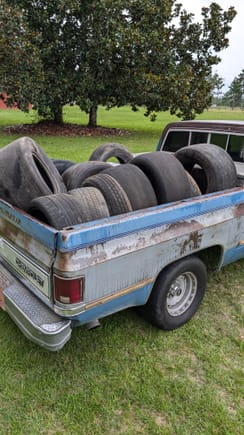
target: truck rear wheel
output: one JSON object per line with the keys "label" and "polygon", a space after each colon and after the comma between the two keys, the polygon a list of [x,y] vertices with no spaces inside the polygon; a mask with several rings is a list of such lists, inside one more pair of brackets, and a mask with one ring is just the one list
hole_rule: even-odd
{"label": "truck rear wheel", "polygon": [[207,281],[207,274],[205,264],[196,256],[191,256],[178,261],[165,268],[159,275],[155,283],[149,299],[147,303],[141,310],[142,314],[153,324],[162,329],[168,330],[172,330],[181,326],[192,318],[200,305],[205,292]]}

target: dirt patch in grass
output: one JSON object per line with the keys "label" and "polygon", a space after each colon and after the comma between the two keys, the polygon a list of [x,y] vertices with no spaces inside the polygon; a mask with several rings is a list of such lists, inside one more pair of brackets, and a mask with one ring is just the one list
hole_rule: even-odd
{"label": "dirt patch in grass", "polygon": [[55,124],[51,122],[46,121],[42,121],[42,122],[30,124],[19,124],[5,127],[3,131],[8,134],[19,134],[24,136],[28,135],[51,136],[123,136],[131,134],[129,131],[115,128],[111,128],[99,126],[95,128],[91,128],[83,125],[67,123],[61,124]]}

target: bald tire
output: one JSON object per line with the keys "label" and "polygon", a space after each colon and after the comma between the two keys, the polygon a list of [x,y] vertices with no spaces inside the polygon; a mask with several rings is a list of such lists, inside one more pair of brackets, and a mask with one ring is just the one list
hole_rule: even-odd
{"label": "bald tire", "polygon": [[191,195],[192,197],[196,196],[200,196],[201,195],[201,191],[199,185],[196,181],[191,174],[186,171],[186,174],[191,187]]}
{"label": "bald tire", "polygon": [[89,160],[92,161],[94,160],[99,161],[106,161],[113,157],[117,158],[117,160],[121,163],[126,163],[130,161],[133,157],[133,156],[130,152],[124,145],[117,143],[105,143],[107,144],[103,144],[96,149],[95,150],[91,155]]}
{"label": "bald tire", "polygon": [[161,152],[156,152],[148,153],[136,156],[131,162],[134,165],[140,168],[149,179],[153,187],[156,194],[158,203],[161,204],[179,200],[193,196],[192,195],[192,190],[188,178],[182,165],[175,156],[167,152],[159,151]]}
{"label": "bald tire", "polygon": [[[197,144],[182,148],[175,153],[176,158],[180,161],[186,170],[191,173],[194,178],[194,166],[197,165],[201,168],[204,174],[200,175],[204,178],[205,189],[202,193],[209,193],[235,187],[237,183],[237,174],[234,162],[233,161],[227,152],[217,145],[209,144]],[[195,173],[199,174],[199,170]]]}
{"label": "bald tire", "polygon": [[207,191],[207,179],[204,170],[196,165],[195,165],[191,171],[191,175],[199,187],[202,193]]}
{"label": "bald tire", "polygon": [[78,163],[72,166],[66,170],[63,174],[63,179],[68,191],[74,189],[81,187],[84,181],[89,177],[97,174],[111,166],[110,163],[102,162],[92,161],[90,162],[84,162]]}
{"label": "bald tire", "polygon": [[128,163],[123,165],[115,166],[105,170],[104,173],[108,174],[114,178],[120,185],[126,193],[130,201],[133,210],[143,209],[154,206],[158,204],[156,196],[153,188],[149,180],[142,170],[134,165]]}
{"label": "bald tire", "polygon": [[60,174],[61,175],[63,174],[65,170],[66,170],[70,167],[76,164],[75,163],[75,162],[69,160],[55,159],[51,159],[56,168]]}
{"label": "bald tire", "polygon": [[103,195],[105,199],[111,216],[129,212],[132,211],[132,207],[128,197],[124,190],[120,185],[114,178],[109,175],[104,173],[101,173],[88,178],[83,184],[83,187],[94,187],[100,190]]}
{"label": "bald tire", "polygon": [[84,187],[80,188],[74,189],[68,192],[71,195],[80,203],[81,203],[82,207],[86,209],[86,215],[92,218],[88,220],[95,220],[107,217],[109,217],[109,210],[105,199],[103,195],[97,188],[93,187]]}
{"label": "bald tire", "polygon": [[32,199],[45,195],[54,194],[66,191],[62,178],[53,163],[35,141],[27,136],[17,139],[0,150],[0,197],[15,206],[27,211]]}

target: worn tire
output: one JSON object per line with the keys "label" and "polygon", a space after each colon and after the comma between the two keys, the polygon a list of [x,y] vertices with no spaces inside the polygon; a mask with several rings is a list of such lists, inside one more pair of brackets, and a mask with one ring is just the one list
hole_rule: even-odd
{"label": "worn tire", "polygon": [[82,207],[79,202],[73,197],[66,193],[61,194],[56,194],[37,198],[31,201],[29,210],[28,211],[30,215],[43,222],[59,230],[63,229],[61,228],[72,226],[83,222],[84,220]]}
{"label": "worn tire", "polygon": [[5,200],[18,207],[25,210],[29,208],[30,201],[34,198],[46,195],[67,192],[61,176],[51,160],[31,138],[24,137],[16,140],[0,150],[0,197]]}
{"label": "worn tire", "polygon": [[111,166],[110,163],[95,161],[85,162],[78,163],[72,166],[66,170],[63,174],[63,179],[66,186],[68,190],[75,189],[81,187],[86,178],[97,174]]}
{"label": "worn tire", "polygon": [[133,210],[143,209],[149,207],[157,205],[157,199],[153,188],[149,180],[142,170],[134,165],[127,163],[127,164],[115,166],[105,170],[103,173],[109,174],[111,176],[119,183],[126,193],[130,201]]}
{"label": "worn tire", "polygon": [[132,211],[132,207],[128,197],[126,193],[117,181],[113,177],[108,174],[101,173],[88,178],[87,178],[83,184],[84,187],[90,186],[99,189],[103,195],[105,199],[111,216],[129,212]]}
{"label": "worn tire", "polygon": [[172,154],[162,151],[158,152],[154,152],[136,156],[130,163],[138,167],[143,171],[150,181],[156,194],[158,203],[161,204],[179,200],[193,196],[192,195],[192,189],[183,166]]}
{"label": "worn tire", "polygon": [[202,192],[206,192],[207,190],[208,183],[206,175],[203,169],[196,165],[192,168],[191,173],[191,175],[193,179],[194,179],[198,186],[201,191]]}
{"label": "worn tire", "polygon": [[[197,144],[182,148],[175,153],[175,155],[183,165],[188,172],[194,177],[194,173],[196,174],[194,166],[197,165],[201,168],[204,173],[205,177],[206,186],[202,185],[201,188],[202,193],[209,193],[235,187],[237,183],[237,175],[235,165],[228,153],[220,147],[210,144]],[[204,186],[206,190],[202,190]]]}
{"label": "worn tire", "polygon": [[96,160],[97,161],[106,161],[110,158],[115,157],[121,163],[128,163],[133,157],[133,156],[130,152],[124,145],[117,143],[106,143],[104,144],[103,144],[97,148],[95,150],[91,155],[89,160],[92,161]]}
{"label": "worn tire", "polygon": [[74,165],[75,165],[75,162],[68,160],[56,159],[52,159],[52,161],[54,164],[56,168],[60,174],[61,175],[69,168]]}
{"label": "worn tire", "polygon": [[171,264],[162,271],[157,278],[146,306],[140,307],[140,312],[153,324],[162,329],[171,330],[181,326],[191,319],[199,307],[204,296],[207,283],[207,274],[205,264],[196,256],[190,256]]}
{"label": "worn tire", "polygon": [[74,189],[68,192],[71,195],[78,201],[82,204],[82,207],[87,209],[87,214],[91,213],[92,219],[93,220],[109,217],[109,210],[105,199],[101,192],[97,188],[91,187],[84,187],[80,188]]}
{"label": "worn tire", "polygon": [[191,197],[198,196],[200,196],[202,192],[201,191],[199,185],[193,177],[193,176],[186,171],[186,174],[188,178],[189,184],[190,182],[191,192]]}

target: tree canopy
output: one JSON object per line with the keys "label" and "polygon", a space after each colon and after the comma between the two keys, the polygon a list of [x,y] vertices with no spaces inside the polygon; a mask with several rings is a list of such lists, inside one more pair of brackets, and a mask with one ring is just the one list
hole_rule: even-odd
{"label": "tree canopy", "polygon": [[222,103],[227,105],[233,108],[235,107],[239,107],[243,109],[244,109],[244,68],[239,75],[233,79],[227,91],[224,95],[222,101]]}
{"label": "tree canopy", "polygon": [[[216,2],[202,9],[202,22],[194,22],[194,15],[185,10],[173,0],[129,0],[126,4],[120,0],[51,0],[2,0],[1,22],[7,14],[11,15],[10,21],[6,21],[0,33],[0,46],[4,53],[0,65],[1,87],[23,110],[24,103],[31,102],[41,115],[45,117],[49,116],[57,122],[62,122],[62,105],[76,103],[90,115],[89,120],[90,125],[96,125],[96,111],[99,104],[110,107],[128,104],[135,110],[139,106],[145,106],[148,116],[154,112],[168,110],[182,118],[191,118],[210,105],[212,84],[209,79],[212,69],[220,60],[218,53],[228,45],[228,33],[231,29],[230,25],[236,13],[232,6],[225,12]],[[12,31],[15,26],[14,37]],[[18,57],[16,53],[23,53]]]}

